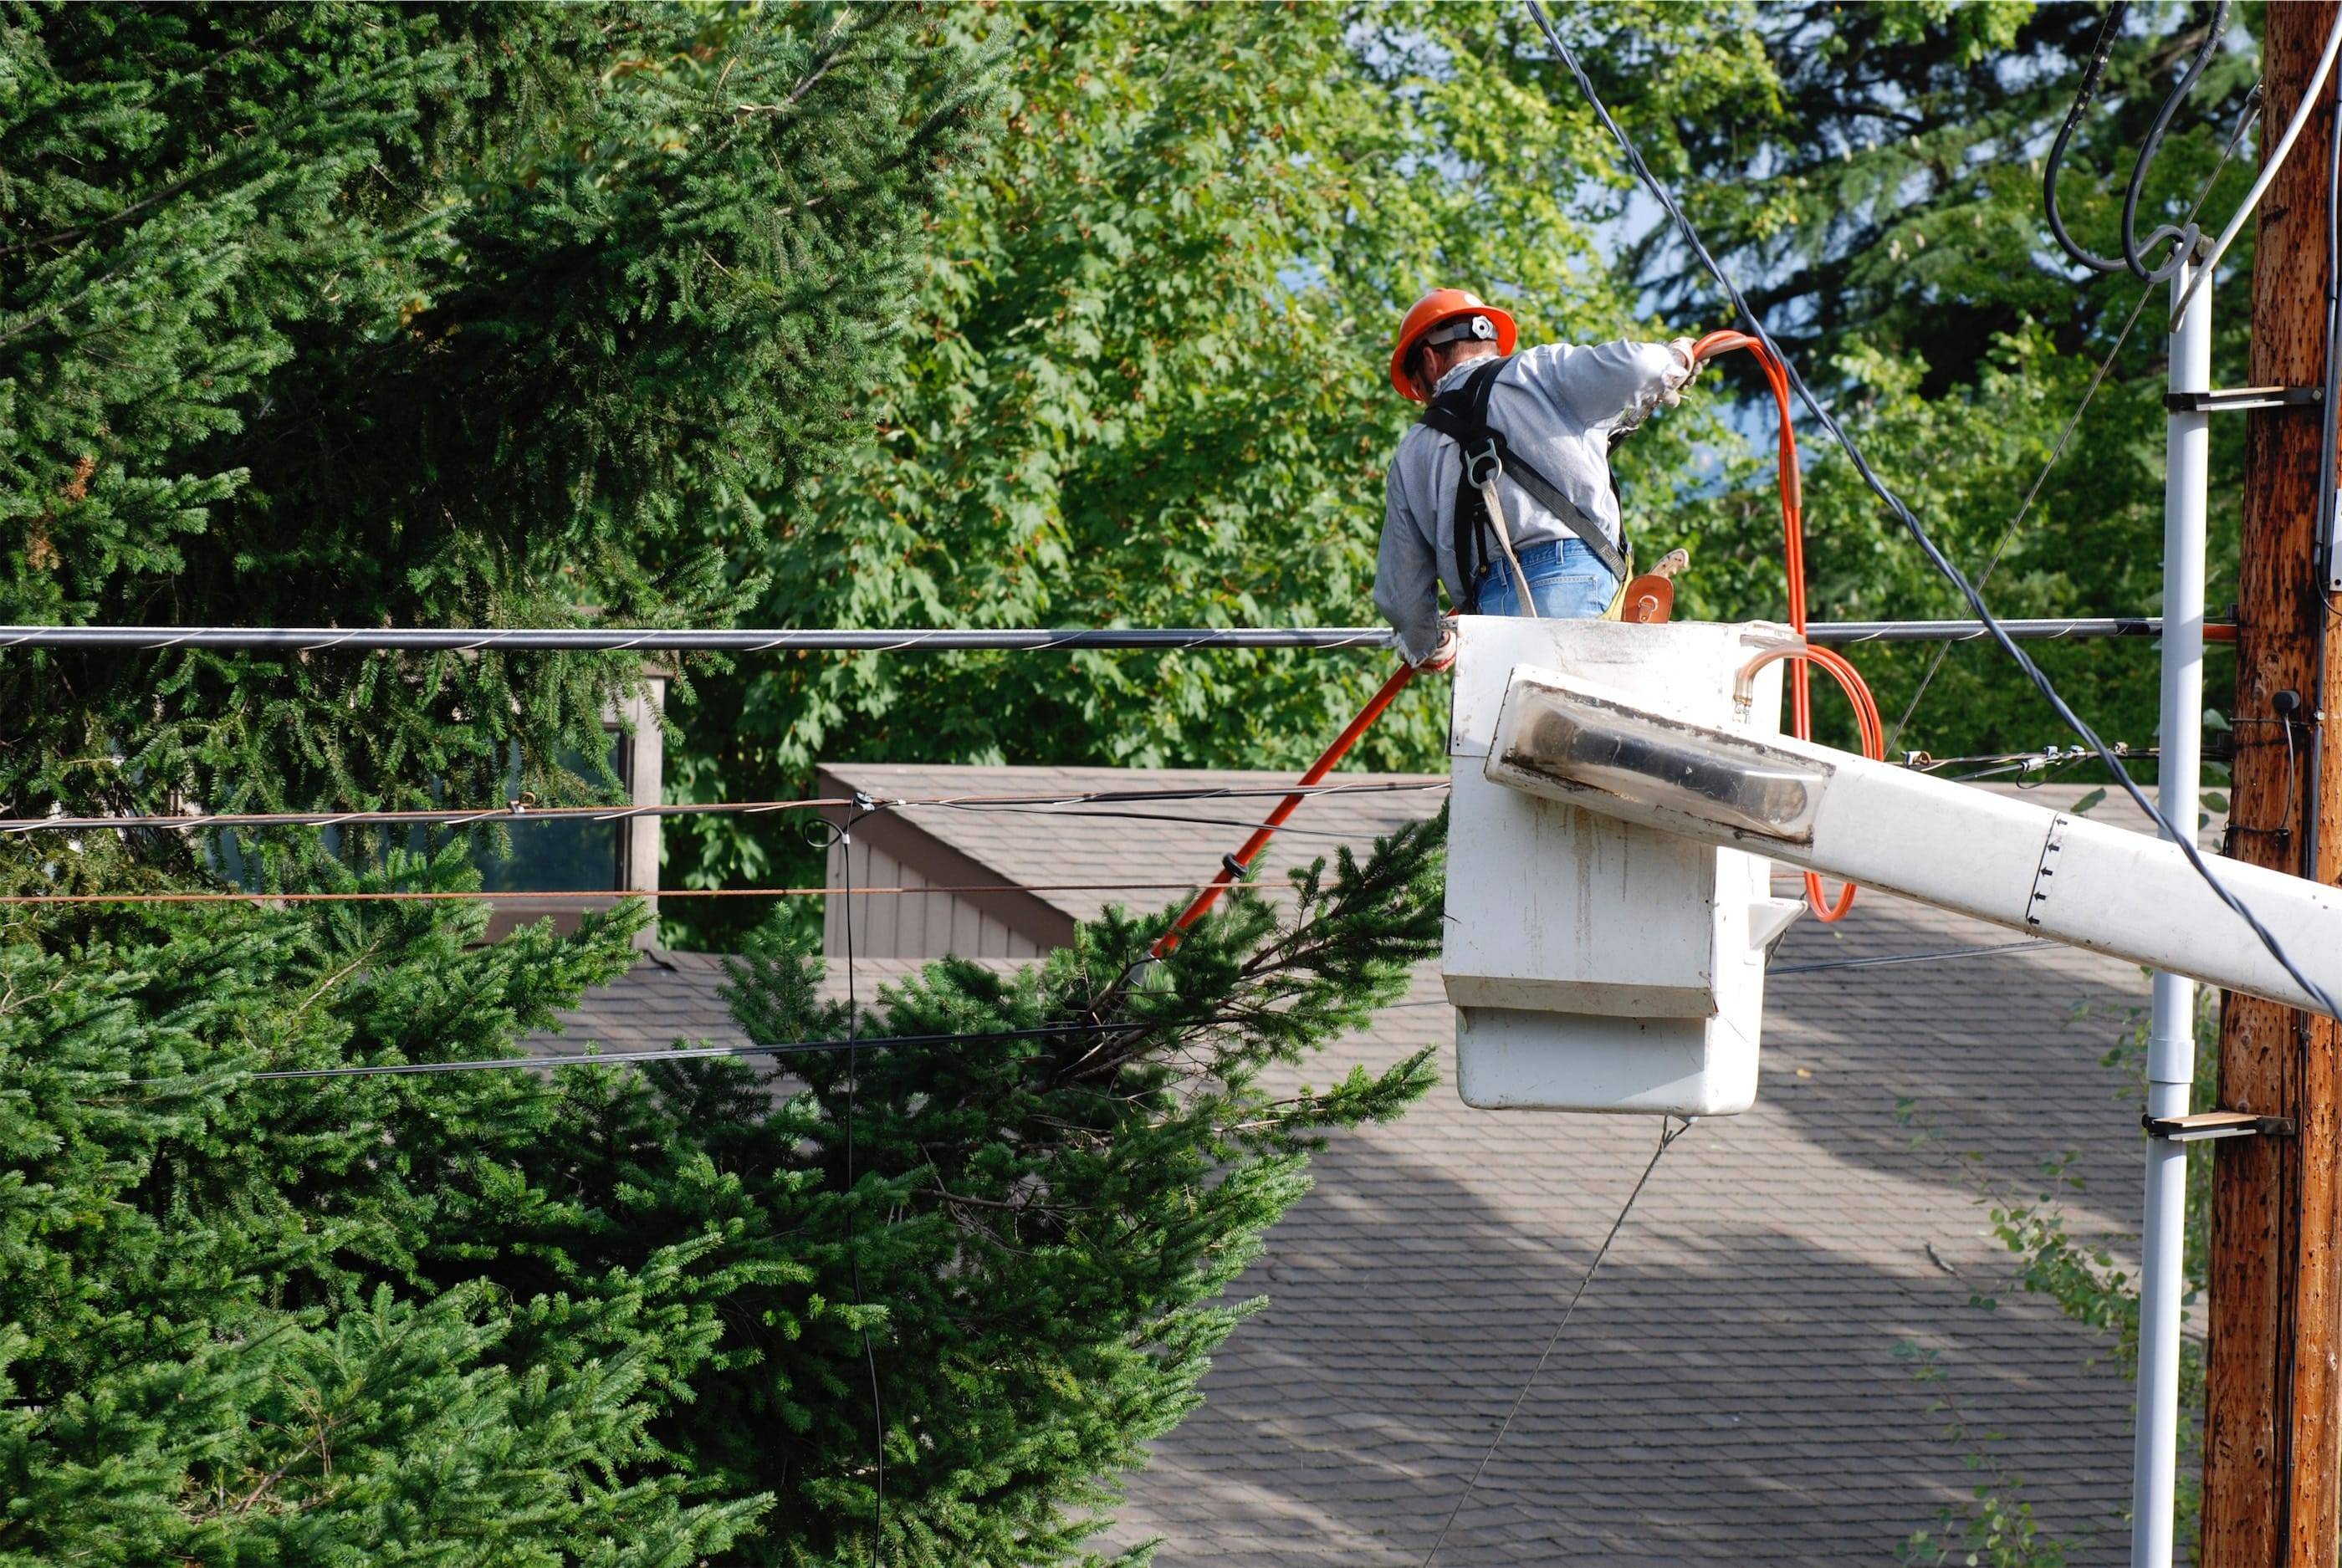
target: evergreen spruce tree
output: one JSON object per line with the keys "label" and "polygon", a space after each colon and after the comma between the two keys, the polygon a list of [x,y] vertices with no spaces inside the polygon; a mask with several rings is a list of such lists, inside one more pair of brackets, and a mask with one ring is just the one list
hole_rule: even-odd
{"label": "evergreen spruce tree", "polygon": [[[776,1044],[860,1035],[957,1034],[950,1044],[782,1053],[779,1078],[733,1063],[279,1080],[257,1070],[488,1059],[628,959],[626,911],[563,939],[540,927],[483,947],[478,906],[349,904],[329,914],[236,908],[125,921],[60,953],[19,941],[0,951],[0,1563],[408,1560],[442,1563],[1040,1564],[1084,1561],[1124,1471],[1194,1407],[1210,1353],[1257,1303],[1220,1298],[1306,1183],[1306,1154],[1326,1131],[1397,1114],[1430,1084],[1429,1054],[1293,1094],[1263,1084],[1395,997],[1437,944],[1444,822],[1300,874],[1290,913],[1242,892],[1159,964],[1141,962],[1171,917],[1107,914],[1048,960],[1013,974],[945,960],[857,1018],[819,993],[815,965],[778,937],[736,965],[733,1004],[745,1026]],[[346,884],[465,886],[475,874],[455,852]]]}
{"label": "evergreen spruce tree", "polygon": [[[268,1082],[253,1070],[508,1054],[515,1034],[630,958],[622,925],[602,921],[566,941],[541,929],[483,947],[481,912],[351,904],[326,920],[287,912],[177,914],[51,953],[20,941],[0,954],[0,1563],[415,1562],[438,1564],[581,1563],[677,1568],[718,1553],[760,1515],[764,1497],[695,1492],[648,1431],[682,1373],[705,1363],[716,1330],[684,1285],[723,1274],[706,1261],[720,1234],[673,1232],[582,1295],[520,1294],[465,1260],[481,1216],[554,1201],[586,1210],[596,1195],[530,1193],[513,1179],[516,1152],[564,1135],[558,1099],[521,1074]],[[397,867],[409,879],[456,885],[472,872],[452,854],[435,867]]]}
{"label": "evergreen spruce tree", "polygon": [[1287,912],[1246,891],[1157,964],[1143,962],[1171,918],[1112,913],[1078,929],[1074,944],[1010,975],[963,960],[936,962],[857,1019],[817,987],[818,971],[785,934],[767,934],[733,969],[733,1010],[756,1039],[783,1042],[948,1034],[949,1044],[785,1054],[778,1081],[726,1064],[570,1076],[572,1139],[541,1145],[525,1174],[532,1190],[623,1194],[578,1230],[579,1209],[553,1201],[515,1209],[554,1227],[518,1226],[495,1243],[535,1280],[542,1259],[563,1259],[561,1289],[583,1293],[604,1268],[634,1279],[675,1236],[724,1234],[711,1260],[731,1273],[706,1302],[724,1326],[703,1371],[652,1431],[667,1451],[720,1496],[775,1495],[762,1528],[736,1549],[743,1563],[972,1568],[1082,1562],[1116,1495],[1115,1479],[1195,1407],[1210,1353],[1262,1302],[1224,1298],[1270,1226],[1307,1187],[1306,1154],[1329,1131],[1397,1115],[1435,1081],[1428,1049],[1375,1074],[1356,1067],[1322,1088],[1272,1094],[1263,1075],[1300,1063],[1405,992],[1410,969],[1438,951],[1445,815],[1302,873]]}
{"label": "evergreen spruce tree", "polygon": [[[935,36],[933,17],[906,5],[0,5],[0,622],[344,625],[706,624],[731,615],[756,584],[736,560],[743,538],[783,525],[793,488],[863,426],[852,388],[886,359],[933,204],[968,130],[976,44]],[[567,751],[599,758],[604,706],[641,677],[626,655],[375,656],[303,654],[0,654],[0,810],[146,809],[176,794],[215,809],[503,801],[513,747],[540,799],[577,798],[597,782],[560,765]]]}

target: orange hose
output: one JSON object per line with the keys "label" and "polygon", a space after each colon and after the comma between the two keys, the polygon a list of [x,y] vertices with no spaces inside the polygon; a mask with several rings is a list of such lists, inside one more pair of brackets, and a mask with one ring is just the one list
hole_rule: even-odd
{"label": "orange hose", "polygon": [[[1756,358],[1777,403],[1779,425],[1778,474],[1784,527],[1789,624],[1803,637],[1807,628],[1806,576],[1803,532],[1801,473],[1791,420],[1791,391],[1786,366],[1762,340],[1735,330],[1710,333],[1695,343],[1693,354],[1696,363],[1734,350],[1746,350]],[[1856,667],[1835,651],[1807,644],[1782,651],[1778,656],[1791,658],[1792,734],[1800,739],[1811,739],[1810,664],[1819,664],[1837,681],[1855,709],[1864,754],[1874,760],[1884,760],[1884,730],[1875,700]],[[1808,871],[1805,876],[1808,905],[1820,920],[1834,923],[1852,907],[1856,888],[1847,884],[1834,902],[1826,897],[1819,875]]]}
{"label": "orange hose", "polygon": [[[1307,795],[1297,793],[1285,796],[1207,886],[1204,887],[1153,947],[1153,955],[1159,959],[1176,949],[1182,934],[1212,908],[1224,890],[1245,870]],[[1416,673],[1414,665],[1403,663],[1297,782],[1297,789],[1306,790],[1320,783],[1396,697]]]}

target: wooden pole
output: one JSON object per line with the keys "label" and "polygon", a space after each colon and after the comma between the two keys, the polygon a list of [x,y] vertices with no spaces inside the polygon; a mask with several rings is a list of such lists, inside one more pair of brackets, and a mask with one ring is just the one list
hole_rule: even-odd
{"label": "wooden pole", "polygon": [[[2202,1553],[2204,1568],[2335,1568],[2342,1543],[2342,1282],[2337,1274],[2342,1213],[2337,1212],[2337,1024],[2230,994],[2222,1006],[2218,1105],[2296,1119],[2298,1137],[2237,1139],[2217,1149],[2214,1174]],[[2299,404],[2248,414],[2242,526],[2230,854],[2256,864],[2342,881],[2342,745],[2321,744],[2320,643],[2336,633],[2319,588],[2317,533],[2321,409]],[[2318,386],[2325,368],[2330,84],[2258,210],[2247,384]],[[2264,149],[2298,106],[2335,15],[2336,0],[2295,0],[2266,8]],[[2303,955],[2331,972],[2331,954]]]}

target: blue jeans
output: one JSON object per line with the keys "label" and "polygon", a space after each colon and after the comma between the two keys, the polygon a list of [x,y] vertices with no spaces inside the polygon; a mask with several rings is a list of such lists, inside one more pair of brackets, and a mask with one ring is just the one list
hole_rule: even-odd
{"label": "blue jeans", "polygon": [[[1522,570],[1530,582],[1538,616],[1548,619],[1599,618],[1605,614],[1620,584],[1581,540],[1573,538],[1538,543],[1517,550]],[[1516,617],[1523,614],[1518,585],[1510,566],[1498,551],[1479,589],[1476,614]]]}

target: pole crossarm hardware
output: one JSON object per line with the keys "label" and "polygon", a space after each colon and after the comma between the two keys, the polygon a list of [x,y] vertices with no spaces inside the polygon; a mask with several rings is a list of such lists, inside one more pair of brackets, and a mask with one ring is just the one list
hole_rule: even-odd
{"label": "pole crossarm hardware", "polygon": [[2323,399],[2323,388],[2316,386],[2262,386],[2200,391],[2174,391],[2165,394],[2164,403],[2167,412],[2237,412],[2274,407],[2320,404]]}
{"label": "pole crossarm hardware", "polygon": [[2297,1130],[2295,1119],[2230,1111],[2216,1111],[2160,1117],[2150,1114],[2142,1114],[2141,1124],[2150,1137],[2178,1144],[2251,1136],[2293,1137]]}

